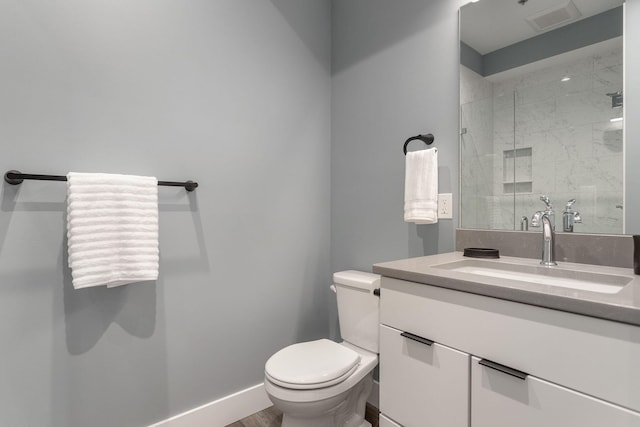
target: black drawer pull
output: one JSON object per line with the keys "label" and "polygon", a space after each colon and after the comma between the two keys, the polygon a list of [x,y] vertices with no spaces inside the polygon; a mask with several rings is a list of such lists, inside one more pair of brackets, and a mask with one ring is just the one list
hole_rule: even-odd
{"label": "black drawer pull", "polygon": [[485,359],[481,359],[478,363],[481,365],[518,378],[524,381],[528,375],[527,373],[496,363]]}
{"label": "black drawer pull", "polygon": [[401,335],[402,336],[409,339],[419,342],[428,346],[430,346],[435,342],[430,340],[414,334],[408,333],[410,332],[402,332]]}

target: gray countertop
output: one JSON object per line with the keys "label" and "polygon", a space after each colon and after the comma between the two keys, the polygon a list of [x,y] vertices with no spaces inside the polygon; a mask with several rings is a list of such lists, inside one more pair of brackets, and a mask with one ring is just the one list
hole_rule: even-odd
{"label": "gray countertop", "polygon": [[[520,281],[496,277],[482,276],[471,273],[452,270],[442,267],[442,265],[465,260],[475,260],[464,256],[461,251],[381,263],[373,265],[373,272],[388,277],[420,283],[548,308],[640,326],[640,276],[634,275],[632,269],[563,262],[556,266],[547,268],[559,270],[555,273],[570,275],[574,272],[611,275],[630,280],[618,293],[602,293]],[[500,259],[483,261],[500,264],[515,264],[529,268],[540,268],[538,260],[529,258],[501,257]]]}

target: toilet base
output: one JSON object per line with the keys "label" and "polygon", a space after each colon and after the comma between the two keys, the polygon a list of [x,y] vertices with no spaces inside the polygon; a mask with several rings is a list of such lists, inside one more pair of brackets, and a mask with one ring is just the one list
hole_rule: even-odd
{"label": "toilet base", "polygon": [[373,382],[373,373],[370,372],[352,388],[337,395],[321,401],[305,402],[294,402],[284,401],[269,395],[275,406],[283,412],[282,427],[371,427],[371,424],[364,419],[366,404]]}

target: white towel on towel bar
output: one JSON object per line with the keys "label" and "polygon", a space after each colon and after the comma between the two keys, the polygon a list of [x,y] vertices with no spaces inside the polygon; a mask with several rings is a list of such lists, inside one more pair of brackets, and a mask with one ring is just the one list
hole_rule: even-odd
{"label": "white towel on towel bar", "polygon": [[438,222],[437,209],[438,187],[438,167],[437,148],[408,152],[406,156],[405,187],[404,221],[419,224],[432,224]]}
{"label": "white towel on towel bar", "polygon": [[72,281],[75,289],[104,285],[110,287],[143,281],[156,280],[158,276],[159,253],[158,244],[158,191],[156,178],[126,175],[70,172],[67,176],[68,185],[67,204],[67,223],[68,257],[69,265],[72,271]]}

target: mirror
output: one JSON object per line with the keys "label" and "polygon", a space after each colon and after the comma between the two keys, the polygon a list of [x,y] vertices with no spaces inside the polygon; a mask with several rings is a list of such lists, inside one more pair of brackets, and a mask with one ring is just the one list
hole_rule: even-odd
{"label": "mirror", "polygon": [[540,196],[549,196],[556,214],[556,232],[572,232],[623,234],[623,9],[621,0],[478,0],[460,7],[460,64],[460,227],[478,229],[525,230],[534,212],[545,209]]}

